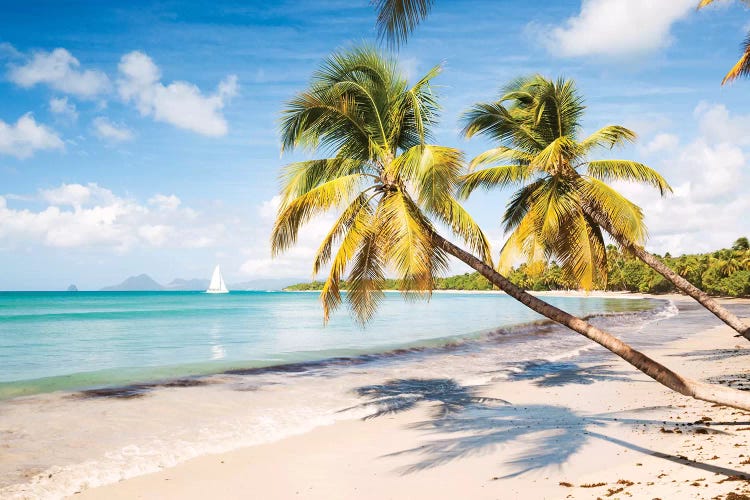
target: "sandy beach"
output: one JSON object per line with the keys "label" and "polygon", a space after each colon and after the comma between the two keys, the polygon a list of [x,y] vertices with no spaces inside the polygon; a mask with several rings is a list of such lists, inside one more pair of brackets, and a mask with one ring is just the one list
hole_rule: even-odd
{"label": "sandy beach", "polygon": [[[581,363],[575,369],[524,380],[502,378],[477,386],[450,383],[450,379],[425,379],[422,372],[403,369],[397,381],[385,381],[362,396],[362,402],[380,401],[364,408],[372,418],[344,419],[296,436],[220,454],[202,456],[167,469],[75,494],[79,499],[148,498],[309,498],[313,499],[382,498],[662,498],[741,499],[750,494],[750,414],[707,404],[674,394],[619,360],[611,357],[606,364]],[[686,375],[699,379],[718,377],[742,385],[750,348],[723,325],[648,351],[649,355]]]}

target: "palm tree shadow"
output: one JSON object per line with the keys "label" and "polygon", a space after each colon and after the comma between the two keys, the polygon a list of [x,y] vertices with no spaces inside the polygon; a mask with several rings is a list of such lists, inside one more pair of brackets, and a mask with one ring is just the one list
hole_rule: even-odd
{"label": "palm tree shadow", "polygon": [[532,360],[520,362],[506,363],[508,368],[500,371],[511,381],[526,380],[531,381],[539,387],[558,387],[572,384],[589,385],[599,381],[632,381],[629,372],[612,369],[610,365],[582,366],[576,363],[564,361]]}
{"label": "palm tree shadow", "polygon": [[[479,396],[482,386],[463,386],[451,379],[396,379],[382,384],[360,387],[355,392],[369,400],[357,407],[373,408],[375,412],[363,418],[368,419],[412,410],[421,402],[430,402],[436,406],[430,419],[413,424],[409,427],[435,437],[422,445],[392,453],[385,456],[413,456],[418,458],[413,464],[400,468],[399,472],[404,475],[423,471],[465,458],[489,454],[502,447],[517,443],[520,451],[504,464],[512,471],[498,479],[515,477],[528,472],[564,463],[583,447],[590,439],[600,439],[641,452],[702,470],[748,478],[744,472],[694,461],[642,447],[607,435],[598,430],[613,422],[623,425],[658,428],[664,428],[665,421],[637,418],[638,414],[664,408],[657,407],[594,415],[582,415],[566,407],[544,404],[521,406],[515,406],[504,400]],[[727,434],[722,431],[712,428],[713,433]],[[633,418],[623,417],[624,413],[632,414]]]}
{"label": "palm tree shadow", "polygon": [[750,355],[750,349],[741,348],[739,349],[717,349],[699,350],[676,354],[671,354],[670,356],[695,358],[700,361],[715,361]]}
{"label": "palm tree shadow", "polygon": [[435,404],[434,418],[439,419],[445,419],[459,414],[474,405],[511,405],[506,400],[484,397],[477,395],[482,386],[463,386],[451,379],[398,379],[381,384],[364,386],[354,390],[361,397],[369,399],[369,401],[340,411],[346,411],[355,408],[375,408],[375,412],[363,418],[366,420],[413,409],[419,402],[426,402]]}

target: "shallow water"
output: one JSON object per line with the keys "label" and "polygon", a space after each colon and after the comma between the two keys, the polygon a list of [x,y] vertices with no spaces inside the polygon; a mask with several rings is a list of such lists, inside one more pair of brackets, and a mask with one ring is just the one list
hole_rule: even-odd
{"label": "shallow water", "polygon": [[[482,384],[497,379],[525,379],[548,385],[585,382],[629,376],[604,367],[581,371],[580,361],[610,361],[612,355],[581,337],[549,323],[518,325],[511,300],[501,295],[436,295],[429,304],[404,304],[397,295],[389,298],[374,326],[362,331],[343,314],[337,316],[329,329],[322,330],[315,294],[269,294],[268,300],[289,300],[296,305],[278,304],[285,312],[258,322],[274,341],[252,343],[235,331],[236,321],[229,322],[221,332],[222,343],[233,370],[210,361],[211,334],[205,334],[202,341],[192,329],[192,347],[182,353],[196,353],[196,359],[179,365],[176,373],[187,376],[195,365],[214,374],[195,377],[165,378],[156,383],[139,383],[150,379],[148,369],[127,372],[126,385],[94,384],[104,389],[50,392],[0,401],[0,498],[58,498],[86,488],[153,471],[202,455],[275,440],[343,419],[358,418],[371,413],[360,406],[357,388],[400,378],[450,379],[464,385]],[[591,320],[643,349],[694,333],[719,323],[699,307],[681,302],[586,298],[549,299],[576,314],[621,311],[595,317]],[[259,357],[245,359],[251,346],[286,346],[281,357],[270,360],[274,366],[259,369]],[[293,348],[295,338],[307,343],[302,355]],[[144,334],[141,346],[157,342]],[[244,300],[262,300],[251,293]],[[122,359],[112,354],[98,359]],[[294,336],[295,329],[308,335]],[[274,321],[286,326],[283,331]]]}
{"label": "shallow water", "polygon": [[[224,295],[211,295],[195,292],[38,292],[18,293],[0,292],[0,399],[27,394],[221,372],[229,369],[274,365],[386,351],[394,348],[439,344],[454,339],[479,335],[489,330],[540,319],[538,315],[504,295],[435,294],[430,301],[406,302],[397,294],[388,294],[377,317],[364,330],[355,324],[345,310],[334,316],[330,324],[324,327],[317,293],[236,292]],[[647,301],[600,298],[550,298],[551,302],[577,315],[608,312],[635,311],[651,307]]]}

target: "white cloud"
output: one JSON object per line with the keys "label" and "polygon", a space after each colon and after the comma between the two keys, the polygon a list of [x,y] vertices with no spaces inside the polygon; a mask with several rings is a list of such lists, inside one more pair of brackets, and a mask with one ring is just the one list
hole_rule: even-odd
{"label": "white cloud", "polygon": [[[723,105],[700,103],[696,109],[695,114],[700,135],[679,149],[679,154],[664,160],[661,165],[651,163],[673,184],[674,194],[662,199],[654,189],[630,184],[618,183],[616,188],[643,208],[651,237],[647,248],[662,253],[668,251],[673,254],[706,251],[729,246],[738,236],[750,235],[750,199],[746,195],[744,187],[750,180],[748,173],[748,153],[743,149],[743,145],[750,145],[747,137],[750,132],[750,115],[738,115],[729,113]],[[652,142],[672,143],[673,139],[657,141],[659,135]]]}
{"label": "white cloud", "polygon": [[157,194],[148,200],[148,203],[157,207],[162,210],[176,210],[181,204],[180,198],[174,195],[169,195]]}
{"label": "white cloud", "polygon": [[115,143],[128,141],[133,139],[134,135],[132,131],[124,125],[114,123],[103,117],[98,117],[93,120],[92,125],[94,130],[94,134],[101,139]]}
{"label": "white cloud", "polygon": [[142,116],[152,116],[155,120],[163,122],[207,136],[222,136],[227,133],[228,127],[222,111],[226,103],[238,92],[237,76],[231,75],[220,82],[215,93],[205,96],[198,87],[188,82],[178,81],[165,85],[161,82],[161,72],[151,58],[142,52],[134,51],[123,56],[118,67],[121,76],[118,82],[118,91],[123,100],[134,103]]}
{"label": "white cloud", "polygon": [[170,235],[174,232],[172,227],[160,224],[154,225],[147,224],[138,228],[138,235],[145,241],[151,245],[157,247],[163,246],[169,239]]}
{"label": "white cloud", "polygon": [[176,196],[157,195],[153,198],[160,201],[143,205],[136,200],[116,195],[110,190],[93,183],[83,185],[73,183],[39,191],[38,199],[47,205],[38,210],[14,208],[8,206],[8,202],[19,197],[10,195],[0,196],[0,244],[13,245],[28,243],[36,243],[55,248],[83,248],[100,247],[109,248],[121,253],[140,247],[194,248],[211,246],[225,237],[225,227],[206,218],[189,208],[182,208]]}
{"label": "white cloud", "polygon": [[22,53],[17,50],[14,46],[6,42],[2,42],[4,43],[0,43],[0,58],[17,59],[22,57]]}
{"label": "white cloud", "polygon": [[750,145],[750,115],[732,115],[724,105],[702,102],[694,109],[694,114],[700,121],[700,131],[702,135],[707,141],[719,143],[724,142],[746,145]]}
{"label": "white cloud", "polygon": [[59,187],[39,190],[41,199],[50,204],[56,206],[68,206],[77,208],[90,203],[108,204],[113,202],[115,198],[112,192],[104,188],[99,187],[96,183],[90,183],[86,185],[76,184],[69,184],[63,183]]}
{"label": "white cloud", "polygon": [[11,67],[9,74],[9,79],[21,87],[28,88],[40,84],[46,84],[56,90],[83,98],[91,98],[106,92],[110,86],[109,78],[103,72],[96,70],[80,70],[80,63],[68,50],[58,47],[51,52],[40,51],[35,53],[24,65]]}
{"label": "white cloud", "polygon": [[60,98],[51,98],[49,102],[49,108],[52,113],[66,118],[72,121],[78,120],[78,113],[75,104],[68,101],[68,96]]}
{"label": "white cloud", "polygon": [[31,113],[27,113],[18,119],[15,124],[8,124],[0,119],[0,154],[4,154],[16,157],[20,159],[32,156],[36,150],[57,149],[63,149],[64,144],[60,137],[50,128],[42,124],[37,123]]}
{"label": "white cloud", "polygon": [[640,54],[664,47],[671,42],[670,30],[673,24],[686,16],[696,8],[697,0],[582,0],[580,13],[566,20],[562,27],[540,26],[530,26],[533,34],[540,37],[550,52],[566,57],[597,56],[630,56]]}
{"label": "white cloud", "polygon": [[679,144],[679,139],[676,135],[668,133],[658,133],[644,148],[647,153],[669,152],[675,150]]}

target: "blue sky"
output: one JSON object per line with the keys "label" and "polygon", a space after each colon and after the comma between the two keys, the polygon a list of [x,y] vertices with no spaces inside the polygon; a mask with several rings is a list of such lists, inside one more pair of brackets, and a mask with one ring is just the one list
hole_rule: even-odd
{"label": "blue sky", "polygon": [[[219,261],[229,282],[276,276],[309,277],[310,258],[328,218],[311,225],[296,249],[274,262],[270,258],[267,243],[275,209],[278,167],[301,156],[280,157],[276,125],[283,102],[303,87],[321,59],[337,49],[361,42],[375,44],[374,13],[368,0],[255,3],[250,1],[178,2],[61,2],[51,1],[5,2],[0,29],[0,289],[59,289],[73,283],[90,290],[144,271],[163,283],[177,277],[206,277]],[[495,98],[499,87],[515,76],[536,72],[575,79],[587,101],[586,131],[613,122],[631,127],[641,136],[637,144],[613,154],[642,161],[660,170],[675,187],[675,194],[665,200],[644,189],[623,185],[623,191],[644,207],[651,232],[650,250],[675,253],[708,250],[731,244],[736,237],[750,233],[746,192],[750,131],[747,81],[720,87],[721,77],[736,60],[750,20],[750,12],[732,0],[696,13],[696,0],[575,0],[556,2],[489,1],[436,1],[432,13],[397,55],[403,69],[412,79],[442,61],[446,69],[436,81],[444,111],[435,142],[464,148],[470,157],[490,146],[481,140],[465,141],[458,136],[458,115],[474,102]],[[498,222],[508,193],[494,192],[471,199],[466,205],[497,244],[503,242]]]}

